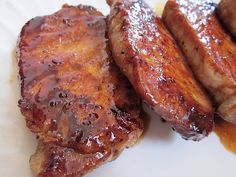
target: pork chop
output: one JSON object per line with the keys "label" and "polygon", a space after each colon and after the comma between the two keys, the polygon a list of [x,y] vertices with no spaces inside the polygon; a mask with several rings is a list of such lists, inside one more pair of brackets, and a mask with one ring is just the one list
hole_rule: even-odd
{"label": "pork chop", "polygon": [[199,80],[211,94],[217,109],[218,114],[227,121],[236,123],[236,46],[229,35],[225,32],[215,14],[216,4],[209,0],[169,0],[164,9],[163,16],[163,20],[168,28],[171,32],[181,48],[185,55],[188,63],[195,75]]}
{"label": "pork chop", "polygon": [[110,41],[110,45],[113,56],[117,64],[130,81],[137,92],[145,102],[173,126],[174,129],[178,132],[186,139],[199,140],[206,136],[212,131],[213,123],[213,111],[209,99],[194,78],[192,73],[187,65],[181,52],[174,40],[163,24],[161,20],[145,2],[141,0],[108,0],[111,10],[108,21],[108,34]]}
{"label": "pork chop", "polygon": [[35,172],[37,177],[75,177],[82,176],[100,165],[117,157],[124,148],[130,146],[136,142],[142,133],[143,127],[142,122],[139,116],[140,112],[140,100],[133,90],[130,84],[120,71],[113,61],[108,48],[106,34],[106,19],[102,14],[92,7],[79,5],[78,7],[72,6],[64,5],[62,9],[51,15],[35,18],[26,23],[21,32],[18,47],[19,72],[21,83],[21,97],[19,104],[22,113],[25,117],[28,128],[38,136],[40,142],[37,150],[30,160],[31,167]]}

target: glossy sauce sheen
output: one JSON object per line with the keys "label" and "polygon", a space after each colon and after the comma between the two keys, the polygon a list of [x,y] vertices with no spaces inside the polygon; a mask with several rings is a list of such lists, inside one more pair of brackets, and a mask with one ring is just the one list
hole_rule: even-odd
{"label": "glossy sauce sheen", "polygon": [[108,0],[111,7],[111,13],[108,22],[108,35],[110,39],[110,44],[113,56],[117,64],[129,79],[136,90],[146,103],[165,119],[171,123],[175,130],[181,134],[183,138],[188,139],[199,140],[207,135],[212,130],[213,122],[212,110],[210,102],[205,94],[196,81],[184,60],[181,52],[173,39],[161,21],[147,4],[141,0]]}
{"label": "glossy sauce sheen", "polygon": [[36,173],[38,177],[74,177],[81,176],[104,163],[117,157],[124,148],[131,145],[137,141],[141,134],[143,129],[142,121],[139,117],[140,111],[140,101],[129,83],[121,73],[114,63],[111,57],[107,46],[106,29],[106,21],[104,16],[94,8],[81,5],[77,7],[65,5],[61,10],[51,15],[42,17],[37,17],[28,22],[23,28],[20,35],[17,52],[19,63],[19,71],[21,82],[21,94],[22,98],[19,102],[22,114],[25,116],[27,125],[31,131],[38,135],[40,141],[36,152],[31,158],[30,163],[32,168]]}
{"label": "glossy sauce sheen", "polygon": [[215,126],[214,130],[220,139],[221,143],[225,146],[224,147],[234,153],[236,153],[236,125],[225,121],[219,118],[217,118],[215,122]]}
{"label": "glossy sauce sheen", "polygon": [[182,49],[191,68],[195,75],[212,96],[213,100],[217,107],[217,112],[223,118],[228,121],[236,123],[236,45],[221,25],[215,14],[216,4],[209,0],[169,0],[166,5],[162,17],[164,22]]}

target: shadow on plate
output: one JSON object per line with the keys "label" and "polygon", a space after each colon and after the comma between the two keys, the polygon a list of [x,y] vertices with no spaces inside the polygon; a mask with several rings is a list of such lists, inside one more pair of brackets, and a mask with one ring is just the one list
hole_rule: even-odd
{"label": "shadow on plate", "polygon": [[144,130],[143,137],[145,138],[157,140],[164,141],[172,141],[174,138],[174,133],[171,127],[168,123],[163,121],[159,115],[157,114],[152,110],[144,103],[143,104],[143,110],[142,116],[144,120],[145,129]]}

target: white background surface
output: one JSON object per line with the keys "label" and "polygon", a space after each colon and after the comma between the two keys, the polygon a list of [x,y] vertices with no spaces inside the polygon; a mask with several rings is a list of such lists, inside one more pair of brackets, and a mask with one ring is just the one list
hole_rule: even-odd
{"label": "white background surface", "polygon": [[[186,141],[182,139],[171,130],[168,125],[161,122],[157,115],[152,113],[152,116],[149,128],[144,137],[135,147],[125,150],[118,159],[111,163],[105,165],[87,175],[87,177],[182,177],[236,177],[236,156],[228,151],[223,147],[214,133],[200,142]],[[24,23],[33,17],[43,15],[49,14],[59,9],[62,4],[66,2],[75,5],[80,3],[93,5],[106,14],[110,11],[104,0],[77,0],[72,1],[60,0],[0,0],[0,177],[31,177],[31,174],[28,161],[30,156],[34,151],[36,146],[36,141],[34,136],[25,126],[24,118],[21,115],[17,106],[17,101],[19,98],[19,92],[18,83],[16,77],[16,63],[12,56],[13,50],[16,44],[17,37]],[[153,8],[162,1],[158,0],[151,0],[147,1]]]}

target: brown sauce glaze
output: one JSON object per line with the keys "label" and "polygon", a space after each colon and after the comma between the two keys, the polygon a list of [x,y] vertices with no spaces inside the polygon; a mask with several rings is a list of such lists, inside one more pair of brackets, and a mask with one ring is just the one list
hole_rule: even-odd
{"label": "brown sauce glaze", "polygon": [[236,124],[231,123],[227,122],[222,119],[218,118],[216,118],[215,121],[215,128],[214,130],[217,135],[219,138],[224,147],[228,150],[234,153],[236,153]]}
{"label": "brown sauce glaze", "polygon": [[114,59],[118,65],[123,71],[132,84],[136,91],[147,104],[151,107],[162,117],[174,127],[176,131],[181,134],[183,138],[197,141],[208,135],[208,133],[212,131],[213,119],[212,109],[209,100],[194,79],[192,74],[184,60],[181,52],[178,48],[174,40],[166,29],[161,20],[145,2],[140,0],[132,1],[120,0],[122,1],[115,1],[111,6],[111,12],[108,19],[108,35],[110,39],[110,46]]}
{"label": "brown sauce glaze", "polygon": [[[26,23],[21,32],[17,50],[17,54],[20,78],[21,82],[21,98],[19,102],[19,106],[23,115],[25,116],[27,127],[38,136],[40,142],[35,154],[31,156],[30,164],[32,169],[41,177],[62,177],[66,176],[70,177],[81,176],[94,169],[106,162],[116,158],[123,149],[132,145],[137,141],[142,132],[142,122],[139,118],[140,108],[140,100],[133,90],[129,83],[119,70],[113,61],[108,49],[106,34],[106,17],[92,7],[80,5],[76,6],[64,5],[62,9],[51,15],[35,18]],[[39,163],[44,164],[39,167]]]}
{"label": "brown sauce glaze", "polygon": [[[236,153],[236,125],[232,123],[227,122],[220,118],[216,118],[215,121],[215,126],[214,131],[219,138],[223,146],[228,150],[234,153]],[[155,10],[158,15],[161,15],[163,11],[164,7],[163,4],[158,4],[155,6]]]}

